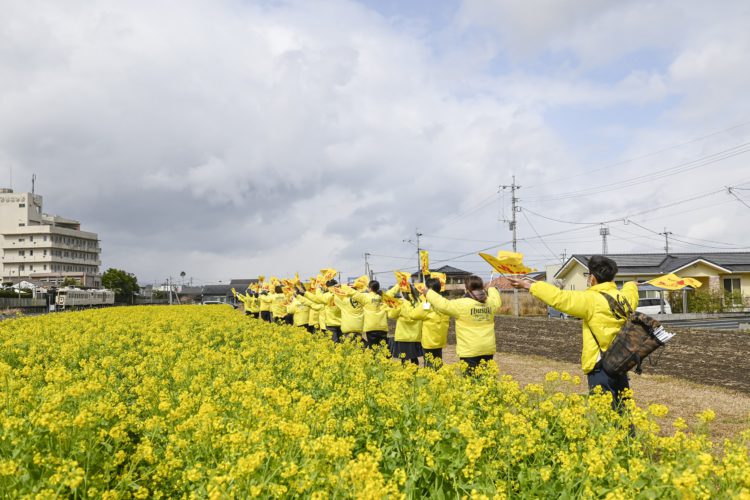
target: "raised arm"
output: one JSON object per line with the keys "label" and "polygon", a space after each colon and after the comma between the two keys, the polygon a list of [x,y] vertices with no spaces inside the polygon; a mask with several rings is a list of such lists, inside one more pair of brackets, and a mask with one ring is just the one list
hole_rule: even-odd
{"label": "raised arm", "polygon": [[433,307],[437,311],[455,318],[459,317],[459,311],[455,304],[453,301],[446,299],[433,290],[429,290],[426,295],[426,299]]}
{"label": "raised arm", "polygon": [[592,298],[593,294],[580,291],[561,290],[552,284],[544,282],[534,282],[529,289],[530,293],[545,303],[562,312],[578,318],[586,319],[593,309]]}

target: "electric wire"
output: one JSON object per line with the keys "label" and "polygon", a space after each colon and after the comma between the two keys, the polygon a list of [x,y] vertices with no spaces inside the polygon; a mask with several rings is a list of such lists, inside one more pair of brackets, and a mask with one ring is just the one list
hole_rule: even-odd
{"label": "electric wire", "polygon": [[617,190],[638,185],[689,171],[750,152],[750,141],[698,159],[683,162],[674,166],[615,182],[607,183],[591,187],[550,196],[530,197],[525,198],[526,202],[556,201]]}
{"label": "electric wire", "polygon": [[722,130],[710,133],[687,141],[670,146],[648,153],[600,167],[585,171],[575,175],[552,179],[544,182],[529,186],[529,188],[536,187],[558,182],[562,180],[567,180],[589,174],[595,172],[612,168],[644,159],[687,145],[718,135],[740,128],[750,125],[750,120],[727,128]]}

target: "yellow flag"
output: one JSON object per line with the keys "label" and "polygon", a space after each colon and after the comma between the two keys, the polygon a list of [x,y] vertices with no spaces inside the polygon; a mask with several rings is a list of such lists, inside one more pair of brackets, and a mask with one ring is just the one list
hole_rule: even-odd
{"label": "yellow flag", "polygon": [[279,279],[276,277],[272,276],[270,279],[270,282],[273,287],[274,287],[281,284]]}
{"label": "yellow flag", "polygon": [[337,274],[338,274],[336,269],[330,268],[325,268],[320,270],[320,274],[324,281],[325,282],[335,278]]}
{"label": "yellow flag", "polygon": [[381,297],[382,301],[387,307],[394,308],[398,307],[401,305],[401,301],[398,299],[390,296],[386,294],[382,294]]}
{"label": "yellow flag", "polygon": [[417,290],[420,293],[424,293],[426,289],[426,287],[424,283],[418,282],[414,284],[414,286]]}
{"label": "yellow flag", "polygon": [[352,285],[353,288],[359,291],[366,289],[369,283],[369,278],[366,274],[356,279]]}
{"label": "yellow flag", "polygon": [[346,297],[348,296],[346,291],[340,286],[335,286],[330,288],[330,289],[333,293],[334,294],[340,297]]}
{"label": "yellow flag", "polygon": [[419,256],[421,271],[424,276],[430,276],[429,263],[429,256],[428,251],[424,250],[419,251]]}
{"label": "yellow flag", "polygon": [[238,294],[235,288],[233,287],[232,286],[231,290],[234,296],[237,296]]}
{"label": "yellow flag", "polygon": [[532,270],[522,263],[522,254],[513,252],[502,252],[498,252],[498,257],[483,253],[479,253],[480,256],[492,266],[495,270],[501,274],[508,275],[528,274]]}
{"label": "yellow flag", "polygon": [[296,285],[301,283],[298,272],[297,274],[296,272],[295,275],[293,284],[295,284]]}
{"label": "yellow flag", "polygon": [[700,287],[702,283],[696,279],[690,278],[681,278],[673,273],[672,273],[655,278],[646,282],[652,285],[668,290],[679,290],[689,286],[696,288]]}
{"label": "yellow flag", "polygon": [[258,282],[262,284],[265,280],[265,276],[261,275],[259,276],[258,277]]}
{"label": "yellow flag", "polygon": [[447,277],[446,274],[437,272],[431,272],[431,277],[437,279],[440,283],[441,287],[441,291],[445,291],[445,286],[447,281]]}
{"label": "yellow flag", "polygon": [[406,292],[410,290],[410,277],[411,277],[409,273],[398,271],[394,272],[400,290],[403,292]]}

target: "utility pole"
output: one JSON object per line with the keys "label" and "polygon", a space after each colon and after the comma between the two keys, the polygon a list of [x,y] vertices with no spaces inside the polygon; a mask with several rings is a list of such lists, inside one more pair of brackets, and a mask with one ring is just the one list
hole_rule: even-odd
{"label": "utility pole", "polygon": [[[418,231],[418,227],[415,230],[416,239],[416,243],[410,239],[405,239],[401,241],[412,244],[416,246],[417,268],[417,273],[418,277],[421,273],[421,269],[420,254],[421,249],[420,244],[420,238],[423,234]],[[424,276],[421,277],[424,278]]]}
{"label": "utility pole", "polygon": [[370,253],[365,252],[367,253],[364,253],[365,265],[365,273],[371,281],[373,278],[373,274],[371,270],[369,265],[368,258],[370,257]]}
{"label": "utility pole", "polygon": [[510,189],[511,191],[511,201],[512,211],[510,220],[502,220],[509,223],[509,228],[512,232],[512,243],[513,251],[517,252],[517,226],[516,213],[521,211],[518,205],[519,200],[514,193],[522,186],[516,185],[515,176],[512,176],[512,185],[503,185],[499,187],[503,190]]}
{"label": "utility pole", "polygon": [[607,240],[607,236],[611,233],[609,228],[603,224],[601,224],[599,233],[602,237],[602,255],[606,255],[608,252]]}
{"label": "utility pole", "polygon": [[34,174],[32,174],[32,191],[31,189],[32,195],[35,193],[35,185],[36,175]]}
{"label": "utility pole", "polygon": [[667,229],[665,226],[664,231],[664,232],[658,234],[665,236],[665,246],[664,248],[667,255],[669,255],[669,236],[673,234],[672,232],[667,231]]}
{"label": "utility pole", "polygon": [[168,279],[168,285],[169,301],[169,305],[172,305],[172,292],[171,279],[171,275]]}
{"label": "utility pole", "polygon": [[[513,252],[517,252],[517,221],[516,216],[517,212],[520,212],[520,207],[518,206],[519,198],[516,197],[516,191],[522,187],[516,184],[515,175],[512,175],[512,185],[503,185],[499,187],[503,190],[510,189],[511,193],[511,208],[512,212],[510,221],[505,220],[504,222],[509,222],[509,227],[512,232],[512,244]],[[519,317],[520,310],[518,291],[515,287],[513,291],[514,303],[514,315]]]}
{"label": "utility pole", "polygon": [[564,249],[561,255],[561,262],[564,264],[566,262],[567,256],[567,249]]}

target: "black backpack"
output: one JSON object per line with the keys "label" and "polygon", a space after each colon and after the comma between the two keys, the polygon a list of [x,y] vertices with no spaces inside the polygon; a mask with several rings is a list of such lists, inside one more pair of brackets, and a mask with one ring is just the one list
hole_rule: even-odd
{"label": "black backpack", "polygon": [[601,347],[595,334],[591,332],[600,351],[603,370],[610,376],[622,376],[632,369],[638,374],[642,373],[641,364],[651,353],[665,344],[656,336],[665,333],[659,321],[645,314],[633,310],[627,300],[623,297],[617,299],[606,293],[600,292],[606,299],[615,318],[620,319],[625,319],[625,323],[606,351],[602,351]]}

